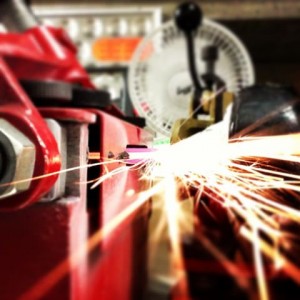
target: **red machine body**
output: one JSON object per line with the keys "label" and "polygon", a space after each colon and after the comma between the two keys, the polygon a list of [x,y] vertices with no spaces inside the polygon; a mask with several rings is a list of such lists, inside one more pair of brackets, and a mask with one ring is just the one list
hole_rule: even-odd
{"label": "red machine body", "polygon": [[[1,212],[0,217],[0,236],[4,243],[1,249],[0,262],[1,266],[0,275],[1,284],[0,289],[1,299],[49,299],[84,299],[88,275],[88,255],[82,258],[74,268],[69,258],[84,245],[88,242],[88,213],[86,207],[86,186],[82,185],[72,191],[67,191],[63,197],[51,202],[40,202],[20,210],[8,212]],[[88,124],[95,122],[95,115],[84,110],[64,109],[51,109],[42,109],[42,116],[49,118],[54,118],[62,124],[72,128],[80,137],[80,145],[69,147],[68,155],[77,158],[76,165],[85,165],[85,156],[88,139]],[[62,279],[54,275],[54,285],[50,288],[46,288],[51,281],[51,274],[60,264],[65,264],[65,273]],[[75,175],[78,181],[86,181],[86,168],[78,170]],[[44,278],[50,275],[49,280]]]}
{"label": "red machine body", "polygon": [[[57,81],[78,84],[84,87],[93,89],[93,86],[86,71],[81,67],[76,58],[76,49],[63,30],[41,26],[30,29],[23,33],[10,33],[0,34],[0,56],[4,60],[0,60],[1,76],[3,79],[0,102],[1,108],[1,115],[11,122],[33,141],[36,147],[36,164],[34,176],[42,175],[58,171],[60,167],[60,160],[53,137],[46,125],[38,113],[36,109],[20,85],[19,80]],[[24,206],[23,202],[30,204],[38,199],[50,189],[55,180],[55,176],[51,176],[32,183],[34,187],[30,191],[31,195],[36,189],[36,195],[31,196],[27,195],[22,196],[22,200],[14,200],[4,201],[0,204],[0,208],[5,206],[18,208]],[[120,111],[115,106],[109,106],[106,110],[115,115],[120,115]],[[49,184],[41,188],[48,180]]]}
{"label": "red machine body", "polygon": [[[34,170],[34,177],[59,171],[61,165],[60,158],[56,142],[45,122],[21,87],[11,71],[0,57],[0,80],[1,84],[0,93],[0,118],[6,119],[22,132],[34,143],[36,150],[36,162]],[[17,195],[1,201],[0,206],[3,209],[20,208],[30,204],[36,201],[43,195],[50,190],[56,180],[57,175],[41,178],[40,180],[32,181],[30,189],[21,195]]]}
{"label": "red machine body", "polygon": [[[86,169],[83,168],[79,176],[81,187],[73,195],[72,186],[63,198],[47,203],[38,202],[51,188],[57,179],[57,174],[32,181],[29,191],[0,200],[0,239],[6,243],[2,249],[0,259],[1,268],[0,273],[0,298],[5,299],[43,299],[99,299],[100,295],[108,299],[131,299],[134,280],[139,276],[141,282],[143,278],[140,274],[132,274],[133,265],[137,264],[135,257],[135,249],[145,243],[145,234],[148,210],[144,208],[136,213],[109,236],[98,243],[98,259],[92,259],[94,273],[93,280],[87,289],[86,282],[91,260],[87,251],[75,266],[68,262],[69,257],[81,249],[83,245],[88,245],[89,234],[95,233],[117,216],[133,199],[124,195],[129,190],[140,191],[137,171],[127,171],[112,178],[101,186],[97,197],[88,200],[97,202],[97,210],[88,210],[86,200]],[[14,33],[0,34],[0,117],[9,121],[33,142],[36,148],[36,159],[33,177],[58,172],[61,167],[61,157],[55,139],[42,118],[50,116],[69,128],[70,133],[72,125],[77,128],[81,139],[77,149],[70,148],[78,157],[77,164],[83,166],[86,162],[87,143],[90,123],[97,122],[95,126],[100,142],[100,153],[105,156],[109,151],[123,152],[127,144],[143,144],[142,130],[106,113],[119,116],[120,112],[113,106],[107,106],[106,111],[65,108],[51,108],[38,110],[20,85],[19,80],[60,81],[79,85],[92,90],[93,86],[87,74],[75,58],[76,50],[62,30],[40,26],[28,30],[23,33]],[[67,261],[66,268],[53,284],[46,288],[41,283],[57,266]],[[99,223],[91,229],[89,215],[95,215]]]}
{"label": "red machine body", "polygon": [[19,79],[58,80],[82,85],[86,87],[94,88],[86,72],[77,61],[76,56],[76,49],[68,37],[63,30],[51,27],[40,26],[28,30],[22,33],[10,33],[0,34],[0,54],[12,70],[14,70],[14,75]]}

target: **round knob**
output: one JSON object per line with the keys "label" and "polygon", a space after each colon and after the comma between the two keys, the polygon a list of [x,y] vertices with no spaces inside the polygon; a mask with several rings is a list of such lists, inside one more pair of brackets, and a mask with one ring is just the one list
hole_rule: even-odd
{"label": "round knob", "polygon": [[200,25],[202,21],[202,12],[198,5],[196,3],[192,2],[186,2],[180,5],[179,5],[175,12],[175,22],[178,28],[186,33],[195,31]]}

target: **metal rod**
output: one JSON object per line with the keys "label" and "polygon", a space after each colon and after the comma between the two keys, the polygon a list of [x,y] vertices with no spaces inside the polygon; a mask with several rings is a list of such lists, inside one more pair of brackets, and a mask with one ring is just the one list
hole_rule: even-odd
{"label": "metal rod", "polygon": [[194,42],[193,33],[191,32],[187,32],[185,33],[187,45],[188,61],[190,74],[194,85],[198,93],[203,91],[203,87],[202,87],[200,82],[198,73],[196,67],[195,57],[194,48]]}
{"label": "metal rod", "polygon": [[6,28],[10,31],[18,32],[22,32],[36,26],[40,23],[38,21],[32,12],[29,6],[22,0],[0,0],[0,22],[3,23]]}

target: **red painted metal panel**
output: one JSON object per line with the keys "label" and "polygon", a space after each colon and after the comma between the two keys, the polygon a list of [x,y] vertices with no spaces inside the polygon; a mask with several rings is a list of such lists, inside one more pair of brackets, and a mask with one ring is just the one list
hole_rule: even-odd
{"label": "red painted metal panel", "polygon": [[[87,215],[85,209],[85,204],[80,198],[75,199],[63,200],[52,203],[46,203],[36,204],[28,208],[19,211],[3,213],[0,214],[0,238],[1,240],[0,261],[1,268],[0,273],[0,295],[2,300],[18,299],[25,292],[32,288],[36,288],[37,293],[40,291],[40,280],[57,266],[64,261],[77,249],[79,244],[86,243],[87,235]],[[84,294],[85,287],[85,283],[87,276],[87,263],[86,258],[81,260],[77,267],[72,270],[70,264],[68,268],[67,275],[61,280],[47,293],[41,299],[57,300],[74,299],[85,299],[79,295]]]}
{"label": "red painted metal panel", "polygon": [[[137,299],[142,295],[145,282],[146,271],[145,270],[146,263],[145,259],[148,215],[150,207],[146,204],[123,222],[111,233],[102,240],[101,246],[101,257],[96,270],[92,288],[91,300],[98,299],[105,299],[109,300],[120,299],[128,300],[133,299],[133,295],[138,295]],[[128,196],[127,191],[132,190],[138,193],[141,189],[141,184],[138,171],[129,171],[127,170],[108,179],[101,185],[100,212],[100,223],[102,227],[108,224],[130,205],[135,198],[134,196]],[[101,130],[101,145],[100,150],[102,157],[106,157],[110,151],[116,154],[123,152],[128,144],[139,144],[143,143],[143,130],[135,126],[99,111],[97,111]],[[112,170],[120,166],[118,163],[107,165],[108,170]]]}

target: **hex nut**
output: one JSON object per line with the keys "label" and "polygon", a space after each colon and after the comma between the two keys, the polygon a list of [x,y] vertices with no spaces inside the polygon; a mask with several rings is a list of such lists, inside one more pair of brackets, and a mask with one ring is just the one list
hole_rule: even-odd
{"label": "hex nut", "polygon": [[16,157],[15,155],[13,146],[11,142],[5,134],[3,134],[0,130],[0,195],[1,195],[8,192],[7,191],[12,188],[6,184],[10,182],[12,182],[15,174],[16,162]]}
{"label": "hex nut", "polygon": [[[36,149],[34,144],[20,131],[5,119],[0,119],[0,149],[2,158],[0,184],[4,185],[5,189],[0,189],[0,199],[28,190],[32,180],[26,180],[32,178],[34,170]],[[5,187],[5,184],[10,182],[14,184]]]}

